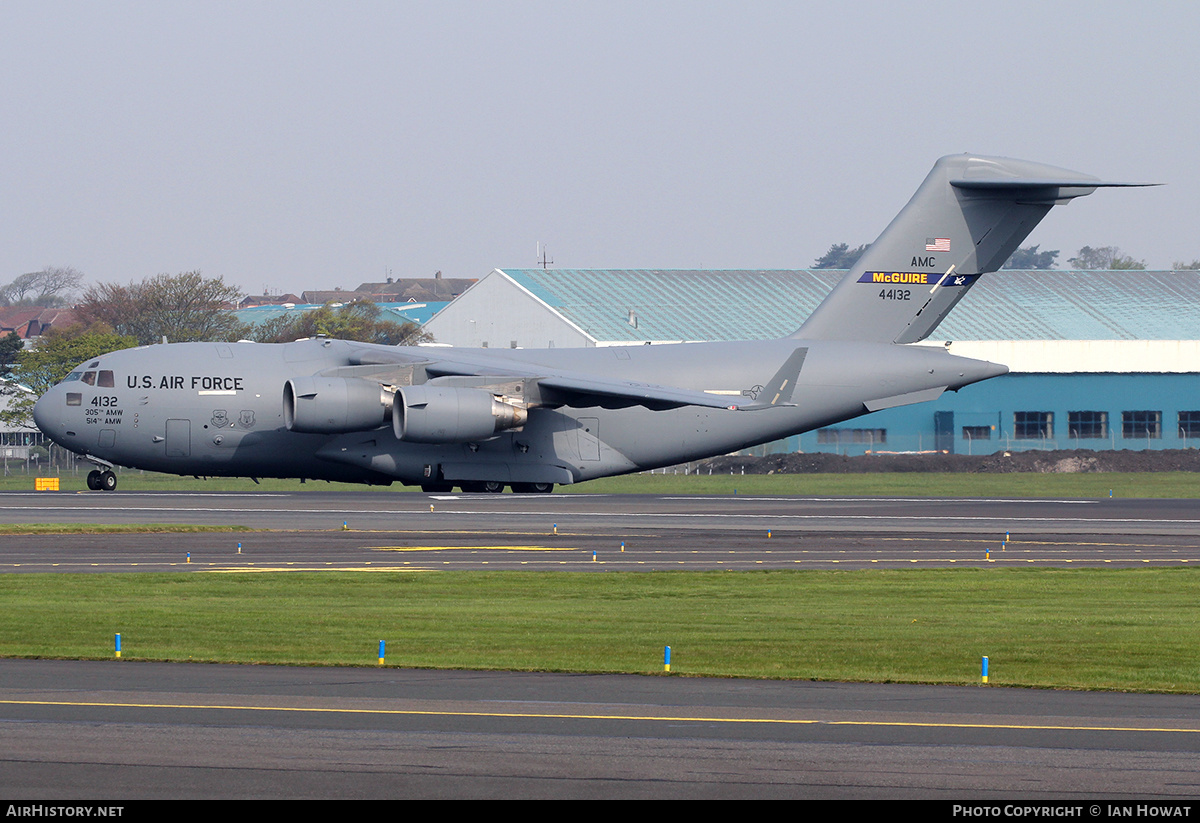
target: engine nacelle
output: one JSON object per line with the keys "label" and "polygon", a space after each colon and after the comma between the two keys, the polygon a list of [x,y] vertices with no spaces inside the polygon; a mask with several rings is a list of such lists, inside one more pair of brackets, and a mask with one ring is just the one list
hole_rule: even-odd
{"label": "engine nacelle", "polygon": [[307,376],[289,379],[285,384],[283,401],[285,425],[289,431],[309,433],[336,434],[375,429],[387,423],[391,413],[392,393],[377,382],[354,378],[331,378]]}
{"label": "engine nacelle", "polygon": [[480,389],[432,386],[425,384],[403,387],[396,392],[392,410],[392,425],[396,437],[404,441],[436,444],[445,443],[458,443],[486,439],[500,431],[524,425],[527,419],[527,409],[500,401],[489,391]]}

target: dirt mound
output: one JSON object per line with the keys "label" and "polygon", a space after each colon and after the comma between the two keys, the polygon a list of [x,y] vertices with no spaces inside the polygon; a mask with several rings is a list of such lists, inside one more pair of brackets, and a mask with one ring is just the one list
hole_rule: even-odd
{"label": "dirt mound", "polygon": [[724,456],[704,461],[701,465],[715,473],[774,474],[896,472],[960,472],[993,473],[1032,472],[1044,473],[1200,471],[1200,450],[1181,450],[1135,451],[1128,450],[1112,451],[1075,450],[1000,452],[989,455],[953,455],[938,453],[912,454],[872,454],[854,457],[825,453],[774,454],[763,457]]}

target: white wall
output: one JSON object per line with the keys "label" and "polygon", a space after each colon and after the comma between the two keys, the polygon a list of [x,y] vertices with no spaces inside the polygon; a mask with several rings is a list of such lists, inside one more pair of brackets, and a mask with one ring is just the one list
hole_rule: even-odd
{"label": "white wall", "polygon": [[475,284],[423,326],[438,343],[466,347],[510,348],[514,339],[519,348],[579,347],[595,345],[594,341],[500,271],[496,269]]}

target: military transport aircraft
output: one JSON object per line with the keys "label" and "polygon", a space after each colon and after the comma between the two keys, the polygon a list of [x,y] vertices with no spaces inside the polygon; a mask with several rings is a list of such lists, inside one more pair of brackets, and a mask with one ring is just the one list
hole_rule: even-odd
{"label": "military transport aircraft", "polygon": [[383,484],[398,481],[432,491],[501,492],[543,493],[567,484],[718,455],[884,409],[933,400],[942,393],[1008,372],[1003,365],[950,355],[944,348],[903,345],[925,339],[983,273],[996,271],[1051,208],[1101,187],[1144,184],[1110,183],[1064,169],[1008,158],[956,155],[939,160],[911,200],[795,334],[779,340],[569,349],[507,350],[388,346],[319,338],[283,344],[182,343],[117,351],[84,363],[36,402],[34,421],[50,438],[98,466],[88,477],[89,489],[115,489],[114,464],[182,475],[300,478]]}

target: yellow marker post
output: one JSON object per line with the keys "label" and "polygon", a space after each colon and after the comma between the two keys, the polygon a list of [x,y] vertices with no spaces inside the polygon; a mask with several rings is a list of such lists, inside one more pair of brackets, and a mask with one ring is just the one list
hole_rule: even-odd
{"label": "yellow marker post", "polygon": [[670,663],[671,649],[669,645],[665,646],[664,655],[664,671],[669,673],[670,669]]}
{"label": "yellow marker post", "polygon": [[120,633],[115,633],[115,657],[120,659],[121,655],[121,637]]}
{"label": "yellow marker post", "polygon": [[988,678],[989,658],[986,656],[982,656],[982,665],[981,676],[983,685],[988,683]]}

